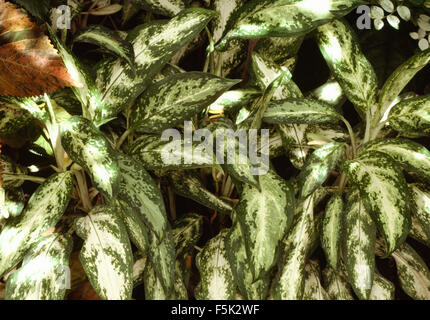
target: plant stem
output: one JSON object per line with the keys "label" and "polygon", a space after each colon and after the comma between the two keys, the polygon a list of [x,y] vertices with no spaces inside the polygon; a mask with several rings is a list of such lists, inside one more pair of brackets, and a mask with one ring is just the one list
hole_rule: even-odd
{"label": "plant stem", "polygon": [[349,122],[343,117],[342,116],[342,120],[346,126],[349,133],[351,142],[353,158],[357,157],[356,156],[356,142],[354,133],[352,128]]}
{"label": "plant stem", "polygon": [[17,174],[7,174],[3,173],[2,176],[3,180],[8,177],[12,177],[13,179],[11,180],[24,180],[33,182],[41,184],[42,183],[46,180],[45,178],[33,176]]}
{"label": "plant stem", "polygon": [[363,142],[363,144],[367,143],[370,139],[371,122],[370,119],[370,113],[368,110],[366,113],[366,123],[365,134]]}
{"label": "plant stem", "polygon": [[85,211],[89,212],[92,208],[92,204],[89,198],[88,188],[87,185],[84,172],[81,170],[74,172],[78,185],[78,191]]}
{"label": "plant stem", "polygon": [[131,129],[127,129],[120,138],[116,145],[116,148],[119,152],[120,148],[126,139],[133,130]]}
{"label": "plant stem", "polygon": [[168,187],[168,191],[169,205],[170,212],[172,220],[175,221],[176,219],[176,211],[175,196],[173,191],[171,187]]}
{"label": "plant stem", "polygon": [[64,150],[61,144],[59,125],[57,124],[55,114],[49,97],[45,92],[44,97],[48,111],[50,116],[50,120],[47,124],[47,127],[52,147],[56,161],[58,167],[60,171],[64,171]]}

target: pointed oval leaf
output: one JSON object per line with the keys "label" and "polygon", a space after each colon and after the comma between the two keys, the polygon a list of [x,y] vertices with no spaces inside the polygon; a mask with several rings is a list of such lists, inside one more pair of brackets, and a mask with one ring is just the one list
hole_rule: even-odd
{"label": "pointed oval leaf", "polygon": [[235,292],[235,285],[230,264],[227,258],[225,247],[225,239],[230,229],[224,229],[215,237],[210,240],[196,258],[197,266],[200,272],[201,280],[197,288],[196,289],[195,296],[197,300],[234,300]]}
{"label": "pointed oval leaf", "polygon": [[74,161],[86,170],[90,175],[97,189],[109,200],[115,199],[118,193],[120,180],[120,174],[116,154],[110,143],[106,140],[101,132],[92,122],[79,116],[73,116],[61,124],[61,142],[64,149],[70,157]]}
{"label": "pointed oval leaf", "polygon": [[92,44],[100,46],[111,52],[128,63],[132,67],[134,67],[134,59],[135,61],[134,51],[133,47],[129,41],[123,40],[118,32],[110,29],[101,25],[92,25],[80,31],[74,38],[73,42],[83,42]]}
{"label": "pointed oval leaf", "polygon": [[176,249],[176,253],[177,257],[183,256],[185,254],[189,254],[193,251],[194,247],[202,235],[203,233],[203,217],[197,214],[193,213],[189,213],[184,216],[180,219],[176,220],[172,231]]}
{"label": "pointed oval leaf", "polygon": [[272,101],[265,112],[263,120],[267,123],[274,124],[285,124],[292,123],[313,124],[335,122],[339,121],[341,119],[341,115],[331,106],[323,102],[307,98],[300,99],[292,98],[282,100]]}
{"label": "pointed oval leaf", "polygon": [[389,114],[388,119],[390,126],[403,135],[407,137],[415,138],[428,135],[430,132],[430,94],[401,101],[392,108]]}
{"label": "pointed oval leaf", "polygon": [[168,222],[163,198],[159,189],[149,174],[140,163],[124,154],[117,153],[118,163],[119,169],[121,173],[121,180],[119,190],[119,198],[125,202],[129,206],[133,208],[138,214],[139,219],[141,219],[149,229],[153,231],[160,240],[163,238],[164,234],[167,230]]}
{"label": "pointed oval leaf", "polygon": [[321,236],[321,245],[323,249],[328,263],[332,268],[337,269],[339,261],[340,242],[341,228],[341,223],[343,208],[343,202],[342,198],[338,193],[332,196],[327,204],[323,220]]}
{"label": "pointed oval leaf", "polygon": [[357,189],[354,189],[348,193],[346,206],[342,220],[342,241],[343,259],[349,282],[352,286],[354,291],[360,299],[369,299],[372,290],[375,270],[375,253],[376,227],[371,217],[365,208],[363,202]]}
{"label": "pointed oval leaf", "polygon": [[21,180],[14,175],[26,175],[28,171],[27,168],[17,164],[8,157],[4,155],[0,155],[0,170],[2,177],[1,182],[2,182],[1,186],[5,188],[13,188],[20,187],[24,182],[24,180]]}
{"label": "pointed oval leaf", "polygon": [[272,268],[275,263],[282,239],[288,230],[292,222],[294,209],[294,192],[292,184],[287,182],[280,177],[271,169],[267,174],[259,176],[261,191],[258,189],[249,185],[244,185],[240,200],[235,210],[244,236],[246,249],[252,274],[254,275],[254,279],[259,279]]}
{"label": "pointed oval leaf", "polygon": [[351,287],[348,282],[347,277],[341,269],[335,270],[328,266],[322,271],[323,281],[324,287],[330,296],[332,300],[354,300],[353,293]]}
{"label": "pointed oval leaf", "polygon": [[144,273],[144,282],[145,296],[145,300],[167,300],[171,299],[171,292],[166,291],[162,284],[161,280],[155,271],[155,266],[151,263],[147,263]]}
{"label": "pointed oval leaf", "polygon": [[427,148],[420,144],[410,140],[401,138],[392,138],[390,139],[384,139],[376,140],[364,145],[360,150],[360,153],[373,150],[384,153],[392,157],[398,164],[406,169],[406,170],[418,173],[421,176],[427,181],[430,181],[430,152]]}
{"label": "pointed oval leaf", "polygon": [[328,294],[322,286],[320,282],[320,269],[317,261],[309,261],[305,268],[305,284],[304,289],[303,300],[330,300],[330,296]]}
{"label": "pointed oval leaf", "polygon": [[298,177],[299,188],[300,192],[300,197],[305,198],[312,193],[324,183],[343,155],[345,143],[331,142],[319,148],[312,153],[306,161],[305,165]]}
{"label": "pointed oval leaf", "polygon": [[420,241],[427,245],[430,245],[430,193],[426,187],[419,184],[410,184],[409,186],[413,196],[414,205],[414,209],[412,211],[412,221],[411,236],[415,236]]}
{"label": "pointed oval leaf", "polygon": [[394,300],[395,292],[395,287],[393,283],[379,275],[380,274],[375,273],[375,275],[371,292],[369,298],[369,300]]}
{"label": "pointed oval leaf", "polygon": [[8,277],[6,285],[6,291],[5,298],[8,300],[63,300],[66,293],[68,275],[69,259],[73,244],[70,236],[64,236],[54,232],[52,235],[42,239],[31,248],[24,258],[22,266]]}
{"label": "pointed oval leaf", "polygon": [[425,262],[412,247],[405,243],[396,251],[393,254],[397,267],[397,271],[401,286],[404,292],[408,294],[412,298],[416,300],[430,300],[430,272]]}
{"label": "pointed oval leaf", "polygon": [[126,229],[114,207],[106,206],[98,206],[93,208],[87,216],[75,220],[75,226],[77,234],[85,241],[80,252],[80,260],[90,281],[93,288],[102,299],[113,300],[125,300],[131,298],[133,286],[133,276],[132,272],[133,264],[133,257]]}
{"label": "pointed oval leaf", "polygon": [[23,257],[29,248],[40,239],[41,235],[47,230],[55,226],[64,212],[68,204],[71,197],[73,186],[73,180],[71,172],[65,172],[52,175],[42,184],[40,185],[32,195],[23,212],[17,217],[8,221],[0,234],[0,271],[0,275],[2,275],[16,265]]}
{"label": "pointed oval leaf", "polygon": [[250,103],[257,98],[261,96],[262,93],[259,90],[250,88],[251,89],[243,89],[231,90],[224,93],[214,102],[209,106],[209,113],[216,114],[222,114],[224,113],[229,114],[233,114],[237,112],[240,108]]}
{"label": "pointed oval leaf", "polygon": [[320,49],[332,73],[342,88],[347,97],[363,115],[368,109],[371,111],[377,104],[377,78],[372,66],[362,52],[353,30],[345,21],[335,20],[318,28],[317,39]]}
{"label": "pointed oval leaf", "polygon": [[379,230],[383,235],[387,244],[387,257],[405,241],[411,225],[410,203],[411,195],[405,179],[400,168],[391,157],[377,151],[370,151],[353,160],[346,162],[344,168],[348,177],[359,190],[365,206],[372,216],[377,225]]}
{"label": "pointed oval leaf", "polygon": [[97,68],[97,77],[96,84],[102,94],[103,110],[100,110],[97,120],[99,122],[114,117],[127,106],[144,91],[151,82],[153,78],[174,55],[179,49],[191,41],[205,26],[214,17],[214,12],[200,8],[190,8],[182,11],[176,16],[166,23],[158,21],[149,23],[138,27],[129,34],[126,40],[132,43],[136,57],[135,61],[136,67],[132,68],[126,63],[120,60],[108,59],[104,60]]}
{"label": "pointed oval leaf", "polygon": [[303,41],[303,37],[299,36],[300,37],[273,37],[261,39],[258,42],[254,50],[259,54],[260,54],[263,59],[267,60],[272,61],[280,65],[284,65],[289,58],[296,56],[298,52]]}
{"label": "pointed oval leaf", "polygon": [[155,13],[170,17],[174,16],[180,12],[181,10],[185,9],[185,5],[184,0],[131,0],[131,2],[147,10],[153,11]]}
{"label": "pointed oval leaf", "polygon": [[136,105],[131,114],[131,129],[141,132],[156,133],[176,126],[191,118],[195,115],[200,113],[220,96],[224,92],[241,80],[236,80],[224,79],[210,74],[199,72],[189,72],[185,73],[181,73],[170,76],[150,86],[141,97],[137,100]]}
{"label": "pointed oval leaf", "polygon": [[0,138],[4,138],[15,134],[21,129],[25,127],[31,123],[34,119],[32,115],[28,110],[22,109],[15,99],[6,99],[2,98],[0,101]]}

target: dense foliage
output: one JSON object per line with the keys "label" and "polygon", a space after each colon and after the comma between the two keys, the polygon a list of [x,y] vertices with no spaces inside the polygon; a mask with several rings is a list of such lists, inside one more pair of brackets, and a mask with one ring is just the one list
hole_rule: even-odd
{"label": "dense foliage", "polygon": [[[418,0],[196,0],[21,0],[0,2],[0,136],[2,140],[0,206],[0,296],[6,299],[287,299],[430,299],[430,152],[427,148],[430,131],[429,61],[430,1]],[[202,148],[203,136],[225,144]],[[176,132],[180,139],[164,140],[166,133]],[[359,19],[369,21],[369,28],[360,28]]]}

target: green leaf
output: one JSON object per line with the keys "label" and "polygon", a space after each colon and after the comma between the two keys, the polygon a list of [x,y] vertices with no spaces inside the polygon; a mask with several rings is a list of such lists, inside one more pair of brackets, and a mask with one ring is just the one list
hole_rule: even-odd
{"label": "green leaf", "polygon": [[118,163],[119,169],[121,173],[121,180],[119,188],[119,198],[125,202],[129,206],[133,208],[138,214],[139,219],[141,219],[149,229],[155,233],[157,237],[161,240],[168,228],[168,223],[162,194],[150,175],[139,162],[121,153],[117,153]]}
{"label": "green leaf", "polygon": [[[0,138],[11,136],[17,133],[21,129],[32,123],[34,120],[34,118],[30,112],[22,108],[19,102],[25,99],[7,98],[2,97],[0,100]],[[35,105],[31,99],[26,99],[26,100]]]}
{"label": "green leaf", "polygon": [[267,123],[274,124],[287,124],[291,123],[312,124],[335,122],[339,121],[341,119],[341,115],[331,106],[323,102],[307,98],[298,99],[296,98],[283,99],[285,100],[272,101],[265,112],[263,120]]}
{"label": "green leaf", "polygon": [[251,89],[240,89],[228,91],[224,93],[214,102],[209,106],[209,113],[214,114],[220,114],[224,113],[229,114],[233,114],[237,112],[240,108],[247,105],[257,98],[261,96],[261,91],[255,89],[249,88]]}
{"label": "green leaf", "polygon": [[369,298],[369,300],[394,300],[395,292],[395,287],[393,283],[379,275],[380,274],[375,273],[375,275],[371,292]]}
{"label": "green leaf", "polygon": [[339,261],[340,241],[341,228],[341,224],[343,208],[343,203],[341,195],[336,194],[332,196],[327,204],[323,221],[321,237],[321,245],[324,251],[326,258],[327,262],[332,268],[337,269]]}
{"label": "green leaf", "polygon": [[49,237],[43,238],[31,248],[24,258],[22,265],[19,269],[11,274],[7,279],[5,299],[9,300],[63,300],[66,293],[69,259],[73,244],[70,236],[64,236],[57,233],[52,233]]}
{"label": "green leaf", "polygon": [[184,0],[131,0],[131,2],[147,10],[153,11],[155,13],[170,17],[174,16],[178,13],[185,8]]}
{"label": "green leaf", "polygon": [[403,135],[407,137],[415,138],[430,135],[430,95],[426,95],[401,101],[392,108],[389,114],[388,119],[390,126]]}
{"label": "green leaf", "polygon": [[240,200],[235,210],[244,236],[245,244],[250,267],[255,280],[263,277],[265,273],[269,272],[276,262],[282,239],[289,229],[292,222],[294,209],[294,192],[292,184],[284,180],[272,170],[266,174],[259,177],[261,190],[249,185],[244,185]]}
{"label": "green leaf", "polygon": [[245,298],[253,300],[261,300],[265,299],[268,293],[270,281],[269,276],[265,276],[261,279],[255,279],[251,271],[245,245],[244,238],[240,225],[236,222],[231,229],[231,231],[225,241],[227,256],[228,260],[229,260],[234,280],[238,287],[240,292]]}
{"label": "green leaf", "polygon": [[310,260],[305,268],[305,280],[304,289],[303,300],[330,300],[330,296],[328,294],[322,286],[320,282],[320,268],[317,261]]}
{"label": "green leaf", "polygon": [[255,50],[263,59],[271,61],[280,65],[284,65],[288,59],[296,56],[300,48],[303,41],[303,37],[273,37],[260,39],[256,45]]}
{"label": "green leaf", "polygon": [[322,101],[334,107],[338,110],[340,109],[339,107],[344,103],[345,97],[342,89],[340,85],[337,81],[333,80],[326,81],[326,83],[315,89],[309,94],[309,97]]}
{"label": "green leaf", "polygon": [[395,99],[402,91],[414,76],[430,62],[430,50],[417,53],[397,68],[390,76],[385,83],[381,91],[379,102],[379,111],[378,115],[377,120],[381,119],[387,111]]}
{"label": "green leaf", "polygon": [[405,240],[411,226],[410,209],[410,202],[411,196],[405,179],[402,174],[400,167],[396,164],[392,158],[378,151],[370,151],[353,160],[345,162],[344,169],[348,177],[358,188],[367,210],[369,211],[379,230],[383,235],[387,244],[387,256],[399,247]]}
{"label": "green leaf", "polygon": [[188,72],[173,75],[162,80],[150,86],[141,97],[137,100],[136,105],[131,114],[131,129],[136,131],[152,133],[161,132],[166,129],[172,128],[190,119],[201,112],[213,102],[224,92],[241,80],[236,80],[224,79],[207,73],[197,72]]}
{"label": "green leaf", "polygon": [[173,237],[175,245],[176,251],[176,256],[181,257],[186,254],[190,255],[193,251],[195,246],[203,233],[203,216],[193,213],[188,213],[181,218],[175,221],[173,228]]}
{"label": "green leaf", "polygon": [[322,273],[323,279],[323,283],[324,287],[332,300],[354,300],[352,293],[352,291],[345,274],[342,270],[335,270],[327,266]]}
{"label": "green leaf", "polygon": [[414,210],[412,210],[412,222],[411,233],[410,235],[427,245],[430,245],[430,193],[426,187],[419,184],[411,184],[409,185],[413,198],[414,206]]}
{"label": "green leaf", "polygon": [[143,283],[144,281],[144,273],[147,263],[149,263],[148,260],[147,256],[145,255],[136,254],[134,258],[133,269],[133,286],[135,287]]}
{"label": "green leaf", "polygon": [[144,273],[144,280],[145,300],[169,300],[171,297],[171,292],[166,291],[162,284],[161,280],[155,271],[156,266],[151,263],[147,263]]}
{"label": "green leaf", "polygon": [[362,52],[353,30],[345,21],[335,20],[318,28],[317,39],[320,49],[332,73],[342,88],[346,96],[355,106],[357,110],[363,114],[368,110],[371,111],[377,104],[377,78],[372,66]]}
{"label": "green leaf", "polygon": [[299,188],[300,192],[300,197],[305,198],[312,193],[324,183],[343,155],[345,143],[331,142],[317,149],[310,155],[298,177]]}
{"label": "green leaf", "polygon": [[366,144],[360,149],[360,153],[368,151],[378,151],[386,154],[392,157],[397,163],[408,171],[416,172],[427,181],[430,181],[430,151],[425,147],[420,144],[410,140],[401,138],[393,138],[389,139],[384,139],[376,140]]}
{"label": "green leaf", "polygon": [[200,273],[201,280],[195,291],[195,296],[197,300],[234,300],[235,294],[235,285],[230,265],[227,258],[225,247],[225,239],[230,229],[223,229],[216,237],[212,238],[198,254],[196,259],[196,263]]}
{"label": "green leaf", "polygon": [[347,194],[347,201],[342,221],[342,241],[343,259],[346,271],[349,281],[358,297],[361,299],[369,299],[374,281],[375,267],[375,253],[376,227],[365,207],[357,189],[354,189]]}
{"label": "green leaf", "polygon": [[2,182],[1,186],[5,188],[16,188],[21,186],[25,181],[21,179],[15,175],[26,175],[28,172],[27,168],[15,163],[8,157],[0,154],[0,165],[2,178],[1,181]]}
{"label": "green leaf", "polygon": [[86,170],[90,175],[97,189],[109,200],[115,199],[119,191],[120,175],[116,153],[110,144],[103,135],[91,121],[78,116],[73,116],[60,126],[61,133],[61,143],[70,158]]}
{"label": "green leaf", "polygon": [[103,109],[103,106],[100,94],[93,79],[89,73],[64,43],[57,37],[48,24],[46,24],[47,27],[54,45],[57,49],[64,63],[64,64],[72,78],[75,82],[81,85],[80,87],[70,87],[76,96],[81,103],[82,107],[83,116],[88,117],[94,120],[96,119],[98,110]]}
{"label": "green leaf", "polygon": [[231,29],[217,46],[217,50],[224,50],[229,40],[236,38],[243,38],[247,39],[252,38],[275,37],[296,36],[304,35],[312,30],[319,25],[326,23],[328,20],[345,15],[350,11],[362,3],[362,1],[330,0],[325,2],[323,7],[320,3],[313,0],[291,1],[282,0],[268,1],[254,0],[245,5],[241,13]]}
{"label": "green leaf", "polygon": [[32,15],[44,21],[51,7],[51,0],[15,0],[16,3],[23,7]]}
{"label": "green leaf", "polygon": [[133,276],[132,272],[133,264],[133,257],[130,242],[127,235],[127,231],[124,225],[114,207],[104,206],[95,206],[87,216],[77,219],[74,224],[77,233],[84,241],[79,257],[83,267],[93,288],[102,299],[111,300],[125,300],[131,298],[133,286]]}
{"label": "green leaf", "polygon": [[63,214],[68,204],[71,197],[73,186],[72,174],[69,172],[65,172],[52,175],[42,184],[35,191],[30,198],[23,212],[17,217],[8,221],[0,234],[0,264],[0,276],[15,266],[23,257],[29,248],[38,241],[43,233],[49,229],[55,226]]}
{"label": "green leaf", "polygon": [[415,300],[430,300],[430,272],[425,262],[412,247],[405,243],[396,251],[392,254],[397,266],[397,273],[400,281],[400,285],[405,293]]}
{"label": "green leaf", "polygon": [[26,201],[24,193],[22,189],[23,188],[11,188],[6,191],[5,198],[5,206],[8,212],[11,217],[15,217],[19,216],[22,212],[24,208]]}
{"label": "green leaf", "polygon": [[134,67],[134,62],[135,58],[134,51],[133,47],[130,42],[122,39],[120,34],[116,31],[110,29],[101,25],[92,25],[82,30],[74,37],[73,42],[83,42],[93,44],[104,48],[125,61],[131,66],[129,67]]}
{"label": "green leaf", "polygon": [[[170,141],[163,141],[158,135],[147,135],[138,139],[129,147],[128,154],[136,160],[142,163],[145,168],[149,170],[162,169],[168,170],[187,169],[192,169],[204,167],[212,167],[221,168],[216,162],[216,157],[212,150],[204,150],[205,152],[198,147],[201,145],[194,140],[192,144],[184,145],[184,140],[175,138]],[[184,163],[186,159],[188,163]]]}
{"label": "green leaf", "polygon": [[181,170],[182,171],[173,171],[169,173],[169,180],[175,192],[183,197],[191,199],[207,207],[220,212],[228,214],[233,210],[232,206],[227,202],[221,199],[208,190],[195,173]]}
{"label": "green leaf", "polygon": [[311,247],[312,241],[316,226],[314,216],[314,193],[301,202],[296,214],[294,223],[290,231],[283,241],[284,247],[284,251],[277,274],[272,285],[272,294],[275,300],[301,300],[304,292],[305,274],[305,268],[309,251]]}
{"label": "green leaf", "polygon": [[120,60],[108,59],[104,60],[97,68],[97,77],[96,84],[102,94],[102,99],[104,106],[102,110],[98,110],[96,121],[101,122],[114,117],[142,93],[148,86],[151,82],[153,78],[174,55],[179,49],[191,41],[205,26],[213,17],[214,13],[211,11],[199,8],[190,8],[182,11],[176,16],[167,22],[159,21],[152,22],[138,27],[130,32],[126,40],[132,43],[136,57],[135,61],[136,67],[132,68],[126,63]]}

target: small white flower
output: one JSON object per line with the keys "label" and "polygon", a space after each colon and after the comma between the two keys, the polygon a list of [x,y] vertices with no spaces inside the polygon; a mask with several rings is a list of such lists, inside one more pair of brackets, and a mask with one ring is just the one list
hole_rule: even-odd
{"label": "small white flower", "polygon": [[428,39],[426,39],[427,35],[427,32],[424,30],[420,28],[419,30],[418,28],[418,32],[411,32],[410,34],[411,38],[415,40],[419,40],[418,44],[419,48],[423,51],[429,48],[430,36],[430,34]]}

